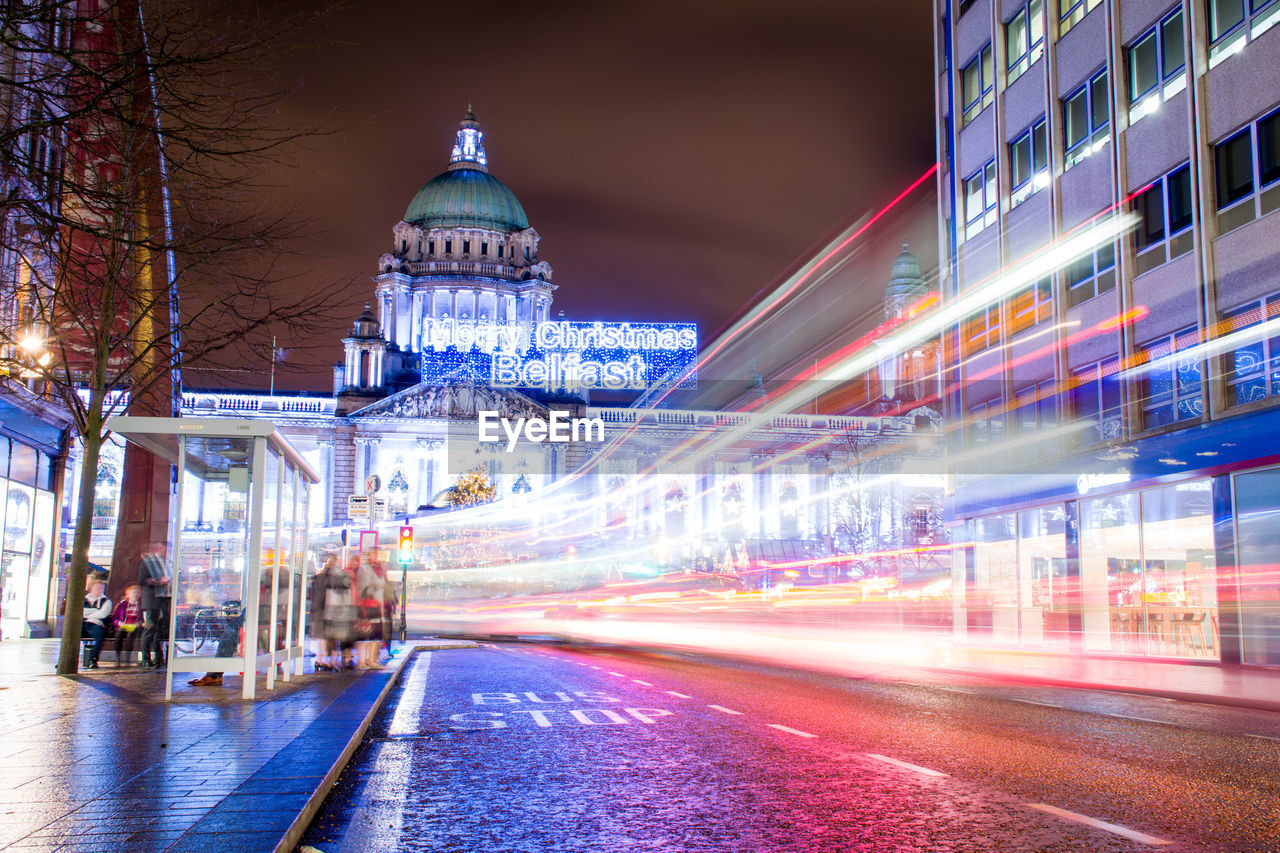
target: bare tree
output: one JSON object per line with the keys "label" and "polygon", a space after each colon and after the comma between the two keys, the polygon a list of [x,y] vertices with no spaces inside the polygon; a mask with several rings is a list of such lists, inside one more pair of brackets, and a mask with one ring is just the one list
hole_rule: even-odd
{"label": "bare tree", "polygon": [[[305,225],[290,213],[271,215],[265,202],[269,182],[281,180],[295,144],[315,130],[281,127],[276,107],[289,91],[270,79],[266,59],[298,45],[312,13],[255,12],[245,4],[220,4],[189,0],[155,0],[91,7],[70,1],[6,4],[0,52],[15,72],[0,82],[18,107],[0,137],[12,173],[21,175],[7,201],[3,248],[17,261],[11,313],[0,326],[0,360],[11,379],[24,382],[70,412],[83,453],[58,673],[76,672],[95,483],[108,418],[118,413],[172,414],[180,370],[230,364],[277,336],[285,346],[307,346],[307,330],[330,320],[341,303],[342,283],[304,286],[281,275],[280,255]],[[57,148],[64,156],[34,155]]]}

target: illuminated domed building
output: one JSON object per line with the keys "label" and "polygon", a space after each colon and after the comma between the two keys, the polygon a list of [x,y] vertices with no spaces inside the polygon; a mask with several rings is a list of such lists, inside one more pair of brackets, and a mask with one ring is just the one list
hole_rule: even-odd
{"label": "illuminated domed building", "polygon": [[[377,258],[373,297],[343,337],[345,360],[334,368],[334,396],[188,391],[183,416],[270,418],[322,477],[309,511],[318,527],[357,527],[366,522],[351,515],[371,486],[391,518],[413,515],[467,470],[480,466],[512,507],[528,504],[539,523],[569,512],[595,541],[646,543],[674,565],[716,565],[736,571],[768,559],[788,559],[830,553],[833,543],[856,540],[860,548],[889,548],[922,541],[905,521],[917,503],[915,493],[897,495],[892,505],[861,499],[855,507],[832,492],[855,455],[865,463],[867,447],[919,446],[919,430],[934,427],[913,408],[925,394],[904,387],[921,374],[917,365],[897,363],[859,380],[859,395],[810,413],[771,411],[763,385],[748,407],[718,400],[685,372],[698,356],[697,328],[691,323],[578,322],[552,316],[552,267],[539,257],[540,237],[514,193],[491,173],[481,127],[468,109],[444,170],[421,186],[392,230],[393,249]],[[482,441],[486,413],[510,420],[548,418],[553,410],[601,422],[605,438],[557,443],[530,438]],[[887,317],[906,310],[927,291],[915,257],[905,252],[896,262],[884,297]],[[848,291],[846,253],[823,251],[835,291]],[[786,341],[789,362],[813,364],[816,343],[800,334]],[[844,334],[860,320],[852,312],[825,310],[832,334]],[[593,389],[630,393],[636,404],[591,402]],[[890,520],[842,538],[840,527],[859,517]],[[551,501],[538,502],[544,488],[568,480]],[[881,388],[895,411],[866,402],[881,399]],[[780,363],[770,367],[771,379],[792,369]],[[881,281],[868,266],[864,284]]]}
{"label": "illuminated domed building", "polygon": [[374,359],[374,369],[368,368],[370,348],[361,344],[359,333],[346,340],[347,362],[335,370],[335,389],[368,396],[371,391],[395,392],[420,381],[421,352],[456,344],[450,331],[462,320],[466,329],[481,324],[505,325],[547,321],[552,300],[552,267],[538,258],[539,238],[515,194],[490,172],[482,129],[469,108],[457,134],[447,168],[424,184],[409,203],[404,218],[393,227],[393,250],[378,257],[375,293],[378,322],[387,345],[384,359]]}

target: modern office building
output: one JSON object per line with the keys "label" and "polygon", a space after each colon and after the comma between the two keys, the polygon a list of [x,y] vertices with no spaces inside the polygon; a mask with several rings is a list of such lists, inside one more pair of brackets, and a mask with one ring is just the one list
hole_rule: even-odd
{"label": "modern office building", "polygon": [[[958,641],[1255,664],[1280,665],[1280,407],[1280,107],[1280,1],[1240,0],[935,0],[940,251],[944,301],[979,300],[951,333],[947,381],[953,474],[948,512],[955,528],[955,629]],[[1087,251],[1077,251],[1051,271],[1038,265],[1048,247],[1100,234]],[[1106,232],[1128,213],[1137,223],[1112,240]],[[998,298],[974,297],[988,287]]]}
{"label": "modern office building", "polygon": [[57,97],[34,97],[71,34],[72,13],[68,6],[49,10],[25,9],[5,12],[0,50],[0,120],[0,195],[5,200],[0,207],[0,529],[4,533],[0,560],[0,637],[48,636],[59,597],[54,571],[59,554],[58,497],[71,414],[32,382],[28,370],[45,353],[37,308],[39,283],[50,274],[51,266],[43,252],[49,220],[58,214],[60,174],[67,146],[62,127],[53,117],[65,107]]}

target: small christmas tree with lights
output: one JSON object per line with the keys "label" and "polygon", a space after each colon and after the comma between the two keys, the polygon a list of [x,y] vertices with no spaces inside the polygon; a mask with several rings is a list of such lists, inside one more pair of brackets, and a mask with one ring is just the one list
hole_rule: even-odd
{"label": "small christmas tree with lights", "polygon": [[478,465],[463,473],[458,479],[454,486],[453,502],[459,506],[471,506],[491,502],[497,498],[497,486],[488,476],[483,466]]}
{"label": "small christmas tree with lights", "polygon": [[[436,554],[439,567],[444,569],[465,568],[502,563],[508,558],[496,531],[492,529],[491,521],[471,519],[465,514],[456,518],[460,521],[465,517],[469,519],[459,524],[450,523],[442,533]],[[461,474],[453,486],[452,502],[455,508],[468,508],[492,502],[498,498],[497,486],[489,477],[484,467],[478,465]]]}

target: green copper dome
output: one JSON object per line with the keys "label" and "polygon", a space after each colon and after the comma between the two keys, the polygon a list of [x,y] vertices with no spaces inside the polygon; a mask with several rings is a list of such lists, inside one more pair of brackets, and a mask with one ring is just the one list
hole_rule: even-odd
{"label": "green copper dome", "polygon": [[488,228],[509,232],[529,228],[529,222],[521,205],[509,188],[488,173],[487,156],[483,142],[483,132],[469,107],[459,127],[456,143],[452,150],[448,169],[425,184],[411,202],[404,218],[406,222],[425,228],[471,227]]}
{"label": "green copper dome", "polygon": [[886,289],[886,295],[890,296],[894,295],[921,296],[928,292],[928,286],[922,276],[920,265],[916,256],[909,251],[908,245],[905,241],[902,245],[902,251],[893,263],[890,280]]}
{"label": "green copper dome", "polygon": [[469,168],[453,168],[428,181],[418,192],[409,205],[404,220],[424,228],[475,227],[512,231],[527,229],[529,225],[526,213],[512,191],[500,181],[485,171]]}

